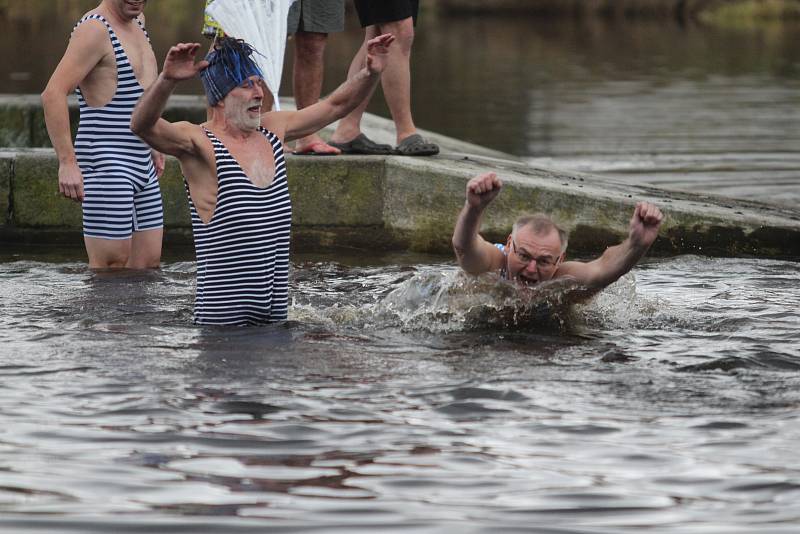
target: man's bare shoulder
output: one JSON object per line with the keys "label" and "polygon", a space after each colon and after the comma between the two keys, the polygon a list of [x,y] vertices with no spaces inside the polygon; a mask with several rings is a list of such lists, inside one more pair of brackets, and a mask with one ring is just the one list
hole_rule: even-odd
{"label": "man's bare shoulder", "polygon": [[465,272],[475,275],[487,272],[498,272],[502,271],[505,265],[506,259],[505,253],[496,246],[485,240],[482,236],[478,235],[477,243],[472,247],[467,250],[454,246],[455,253],[461,267]]}
{"label": "man's bare shoulder", "polygon": [[294,111],[270,111],[263,114],[261,118],[261,126],[276,135],[279,139],[284,140],[288,120],[289,120],[292,114],[297,113]]}
{"label": "man's bare shoulder", "polygon": [[184,147],[176,156],[181,160],[198,160],[203,161],[208,160],[214,151],[211,141],[206,133],[206,124],[198,124],[187,121],[178,121],[169,125],[178,137],[177,141]]}
{"label": "man's bare shoulder", "polygon": [[[102,21],[95,19],[89,19],[77,25],[70,36],[70,44],[81,44],[87,46],[97,46],[109,40],[108,31]],[[85,16],[99,13],[93,12],[88,12]]]}
{"label": "man's bare shoulder", "polygon": [[578,261],[572,260],[570,261],[565,261],[559,265],[554,277],[575,277],[581,273],[586,269],[586,263]]}
{"label": "man's bare shoulder", "polygon": [[206,128],[207,123],[199,124],[188,121],[177,121],[172,123],[175,127],[179,128],[188,134],[203,134]]}
{"label": "man's bare shoulder", "polygon": [[505,249],[501,250],[498,246],[490,243],[482,238],[481,237],[482,243],[481,245],[486,252],[485,252],[489,259],[490,264],[489,271],[500,271],[505,267],[506,259],[506,254]]}
{"label": "man's bare shoulder", "polygon": [[[197,139],[207,139],[203,125],[202,125],[187,121],[178,121],[173,123],[167,123],[173,131],[186,138]],[[167,122],[161,119],[162,124]]]}
{"label": "man's bare shoulder", "polygon": [[[100,12],[95,9],[87,12],[82,16],[81,16],[73,30],[73,35],[79,32],[85,32],[89,31],[97,33],[104,36],[108,36],[108,29],[106,25],[103,21],[106,20],[105,16]],[[93,16],[99,16],[103,18],[103,20],[96,18],[88,18]]]}

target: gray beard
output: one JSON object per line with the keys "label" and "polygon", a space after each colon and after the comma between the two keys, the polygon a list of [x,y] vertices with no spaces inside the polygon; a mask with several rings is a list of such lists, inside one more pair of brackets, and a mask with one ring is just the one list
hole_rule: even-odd
{"label": "gray beard", "polygon": [[260,116],[255,118],[251,118],[248,113],[246,108],[240,108],[237,110],[233,110],[228,107],[224,107],[224,115],[227,121],[241,130],[246,131],[256,131],[260,125],[261,120]]}

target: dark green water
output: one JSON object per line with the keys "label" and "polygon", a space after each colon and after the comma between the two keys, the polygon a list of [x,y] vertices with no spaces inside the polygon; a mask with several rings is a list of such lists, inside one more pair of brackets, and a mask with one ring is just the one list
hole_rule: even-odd
{"label": "dark green water", "polygon": [[289,323],[261,328],[200,328],[190,325],[195,264],[173,260],[158,273],[90,273],[82,262],[16,261],[0,263],[0,525],[2,532],[370,532],[481,533],[794,532],[800,519],[799,426],[800,388],[800,271],[797,263],[684,257],[645,263],[586,306],[559,308],[558,292],[518,293],[491,279],[472,281],[460,277],[449,258],[362,257],[331,261],[294,258]]}

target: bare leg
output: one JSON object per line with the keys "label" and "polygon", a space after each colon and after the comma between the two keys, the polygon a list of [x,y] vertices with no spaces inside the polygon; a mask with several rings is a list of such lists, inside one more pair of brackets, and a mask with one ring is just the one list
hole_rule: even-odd
{"label": "bare leg", "polygon": [[[328,36],[324,33],[298,31],[294,36],[295,46],[293,73],[293,89],[297,108],[302,109],[318,102],[322,90],[324,59],[324,52]],[[321,153],[339,154],[339,150],[326,144],[316,132],[297,141],[295,151],[299,153],[310,151]]]}
{"label": "bare leg", "polygon": [[162,249],[163,228],[134,232],[131,242],[130,255],[125,267],[133,269],[154,269],[159,267]]}
{"label": "bare leg", "polygon": [[395,124],[397,143],[416,132],[411,111],[411,90],[410,57],[414,34],[413,20],[410,16],[404,20],[380,24],[380,33],[391,33],[396,37],[396,41],[389,49],[389,59],[386,67],[381,77],[381,83],[386,101]]}
{"label": "bare leg", "polygon": [[[351,141],[361,133],[360,124],[362,116],[372,96],[371,93],[360,105],[339,121],[337,128],[331,137],[332,141],[342,143]],[[351,62],[348,72],[348,80],[356,75],[365,65],[366,51],[366,42],[377,35],[377,26],[367,26],[365,33],[365,40],[361,47]]]}
{"label": "bare leg", "polygon": [[125,268],[131,253],[131,239],[119,240],[97,238],[84,236],[84,240],[89,259],[89,267],[93,269],[114,268]]}

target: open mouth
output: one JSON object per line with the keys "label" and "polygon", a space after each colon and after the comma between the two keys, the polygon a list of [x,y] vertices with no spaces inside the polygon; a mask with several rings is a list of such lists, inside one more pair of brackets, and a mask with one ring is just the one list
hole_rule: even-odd
{"label": "open mouth", "polygon": [[261,107],[260,103],[256,105],[254,105],[247,108],[249,113],[260,113]]}
{"label": "open mouth", "polygon": [[517,279],[519,283],[520,283],[526,286],[531,286],[535,285],[539,283],[539,279],[533,279],[525,277],[521,275],[517,277]]}

